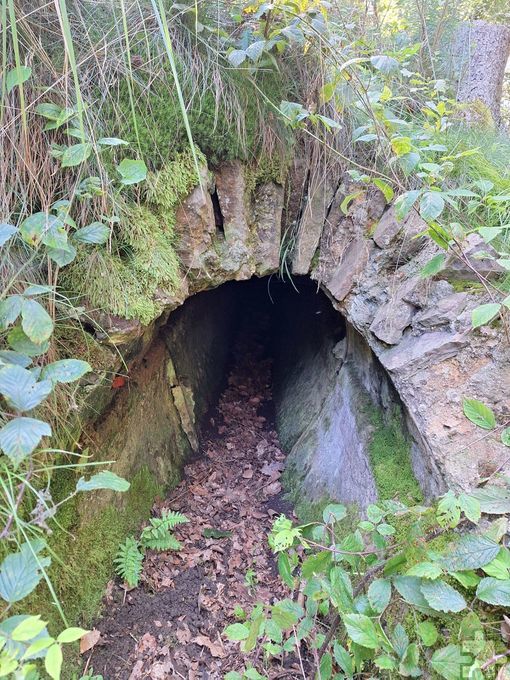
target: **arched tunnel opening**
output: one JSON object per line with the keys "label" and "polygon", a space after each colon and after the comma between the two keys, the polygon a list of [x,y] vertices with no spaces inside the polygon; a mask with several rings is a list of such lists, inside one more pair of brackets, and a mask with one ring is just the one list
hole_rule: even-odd
{"label": "arched tunnel opening", "polygon": [[145,352],[136,349],[142,358],[134,362],[129,384],[120,390],[108,417],[97,427],[98,440],[107,442],[121,469],[145,465],[171,490],[152,506],[153,518],[169,510],[183,514],[189,522],[178,527],[179,551],[153,552],[144,559],[142,586],[128,593],[119,588],[110,591],[107,611],[97,625],[106,644],[95,649],[89,663],[106,678],[132,678],[133,663],[150,663],[167,677],[186,677],[189,669],[216,679],[229,664],[220,640],[221,632],[235,611],[250,611],[256,602],[287,595],[266,538],[274,520],[281,515],[307,522],[329,502],[340,501],[362,509],[379,498],[419,499],[420,489],[412,471],[413,442],[405,430],[405,413],[394,388],[369,348],[312,280],[302,276],[284,282],[276,276],[226,284],[193,296],[161,322]]}

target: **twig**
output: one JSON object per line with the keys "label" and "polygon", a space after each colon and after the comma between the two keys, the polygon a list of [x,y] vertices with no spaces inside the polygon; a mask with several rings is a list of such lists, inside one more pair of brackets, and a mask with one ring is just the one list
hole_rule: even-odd
{"label": "twig", "polygon": [[503,653],[502,653],[495,655],[485,662],[480,668],[480,670],[484,671],[485,670],[498,661],[510,655],[510,649],[508,649]]}
{"label": "twig", "polygon": [[33,472],[33,463],[31,459],[29,471],[26,476],[23,480],[19,487],[18,496],[17,496],[13,510],[8,519],[0,535],[0,540],[4,539],[9,535],[11,527],[15,517],[17,514],[23,498],[28,482],[29,482]]}

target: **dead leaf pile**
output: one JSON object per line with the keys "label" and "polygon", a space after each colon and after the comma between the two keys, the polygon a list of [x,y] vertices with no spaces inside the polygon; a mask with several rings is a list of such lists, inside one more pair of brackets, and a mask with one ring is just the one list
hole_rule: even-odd
{"label": "dead leaf pile", "polygon": [[[90,666],[107,680],[149,678],[221,679],[228,670],[241,669],[246,661],[239,653],[237,644],[226,641],[222,636],[223,629],[234,620],[234,607],[240,607],[248,614],[256,602],[269,602],[288,595],[278,577],[275,561],[267,544],[267,534],[274,516],[290,509],[280,496],[284,455],[279,447],[278,438],[271,422],[271,365],[255,335],[243,336],[237,346],[231,373],[203,447],[203,455],[186,467],[184,479],[169,498],[153,507],[154,515],[168,508],[184,513],[191,521],[174,532],[184,546],[180,552],[149,552],[145,560],[142,586],[126,594],[118,584],[110,595],[105,616],[97,625],[102,641],[91,651]],[[256,577],[245,577],[251,569]]]}

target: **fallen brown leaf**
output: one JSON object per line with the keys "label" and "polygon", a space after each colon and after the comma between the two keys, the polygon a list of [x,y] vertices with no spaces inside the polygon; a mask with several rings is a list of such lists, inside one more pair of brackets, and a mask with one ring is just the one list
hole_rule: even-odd
{"label": "fallen brown leaf", "polygon": [[204,635],[199,635],[192,639],[192,642],[208,648],[212,656],[219,658],[224,658],[226,654],[223,648],[220,644],[214,642]]}
{"label": "fallen brown leaf", "polygon": [[93,630],[85,634],[80,640],[80,654],[83,654],[93,648],[97,644],[101,637],[100,631],[94,628]]}

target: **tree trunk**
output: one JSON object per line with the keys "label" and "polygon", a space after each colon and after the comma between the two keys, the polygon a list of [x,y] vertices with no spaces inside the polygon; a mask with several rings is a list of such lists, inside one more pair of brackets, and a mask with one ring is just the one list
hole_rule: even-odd
{"label": "tree trunk", "polygon": [[[458,83],[457,100],[461,103],[481,102],[487,107],[496,126],[501,124],[500,110],[503,84],[505,71],[510,54],[510,28],[503,25],[491,24],[480,20],[461,24],[455,37],[454,50]],[[465,118],[470,122],[475,122],[480,115],[475,106],[471,107],[466,106]]]}

